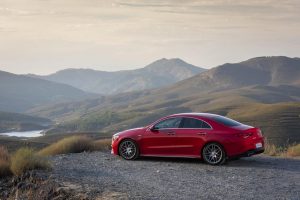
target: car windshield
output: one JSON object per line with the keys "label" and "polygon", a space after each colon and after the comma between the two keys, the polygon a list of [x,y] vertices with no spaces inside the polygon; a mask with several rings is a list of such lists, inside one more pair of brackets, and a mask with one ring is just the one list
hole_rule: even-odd
{"label": "car windshield", "polygon": [[238,126],[242,124],[234,120],[230,119],[226,117],[220,116],[214,116],[213,119],[214,120],[217,122],[226,126],[232,127],[233,126]]}

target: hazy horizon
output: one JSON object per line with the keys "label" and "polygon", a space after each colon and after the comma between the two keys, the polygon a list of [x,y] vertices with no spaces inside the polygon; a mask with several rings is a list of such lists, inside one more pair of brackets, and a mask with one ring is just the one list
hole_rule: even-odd
{"label": "hazy horizon", "polygon": [[278,56],[299,57],[300,41],[300,2],[296,0],[288,0],[280,3],[274,0],[255,0],[246,2],[241,0],[216,0],[212,1],[200,0],[189,0],[185,1],[173,0],[136,1],[132,0],[92,0],[88,1],[80,0],[67,1],[55,0],[48,1],[32,0],[25,1],[19,0],[2,0],[0,4],[0,70],[21,74],[27,73],[42,74],[49,74],[65,68],[88,68],[106,71],[113,71],[139,68],[164,57],[169,58],[179,58],[189,63],[200,67],[209,68],[225,63],[239,62],[253,57],[266,56]]}

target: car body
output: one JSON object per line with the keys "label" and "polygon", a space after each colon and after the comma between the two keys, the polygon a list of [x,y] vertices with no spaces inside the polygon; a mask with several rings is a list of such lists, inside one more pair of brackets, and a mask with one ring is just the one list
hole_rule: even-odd
{"label": "car body", "polygon": [[[255,127],[249,126],[219,115],[207,113],[182,113],[167,116],[160,119],[147,126],[123,131],[113,135],[112,142],[112,154],[119,155],[128,160],[133,159],[139,156],[176,157],[202,158],[209,164],[222,164],[226,159],[252,155],[264,152],[264,139],[260,129]],[[223,157],[215,162],[210,162],[208,159],[216,157],[220,154]],[[135,155],[131,157],[126,157],[127,154],[132,153],[133,149],[130,148],[135,148]]]}

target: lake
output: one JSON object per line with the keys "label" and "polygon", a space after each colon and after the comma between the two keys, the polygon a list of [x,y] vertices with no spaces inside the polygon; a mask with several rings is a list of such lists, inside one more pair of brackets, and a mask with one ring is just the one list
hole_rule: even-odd
{"label": "lake", "polygon": [[35,130],[33,131],[28,131],[14,132],[0,133],[0,136],[4,136],[19,137],[23,137],[27,138],[38,137],[43,136],[43,131],[45,130]]}

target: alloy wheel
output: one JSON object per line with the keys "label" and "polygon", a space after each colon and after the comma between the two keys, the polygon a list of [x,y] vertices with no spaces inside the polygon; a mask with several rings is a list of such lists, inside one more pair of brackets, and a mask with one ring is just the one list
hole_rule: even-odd
{"label": "alloy wheel", "polygon": [[220,145],[216,143],[211,143],[207,145],[206,145],[203,150],[202,155],[204,160],[209,164],[213,165],[217,165],[223,163],[225,160],[225,153]]}
{"label": "alloy wheel", "polygon": [[134,141],[130,140],[125,140],[121,142],[119,146],[119,153],[121,157],[127,160],[131,160],[136,158],[138,155],[138,150],[137,146]]}

